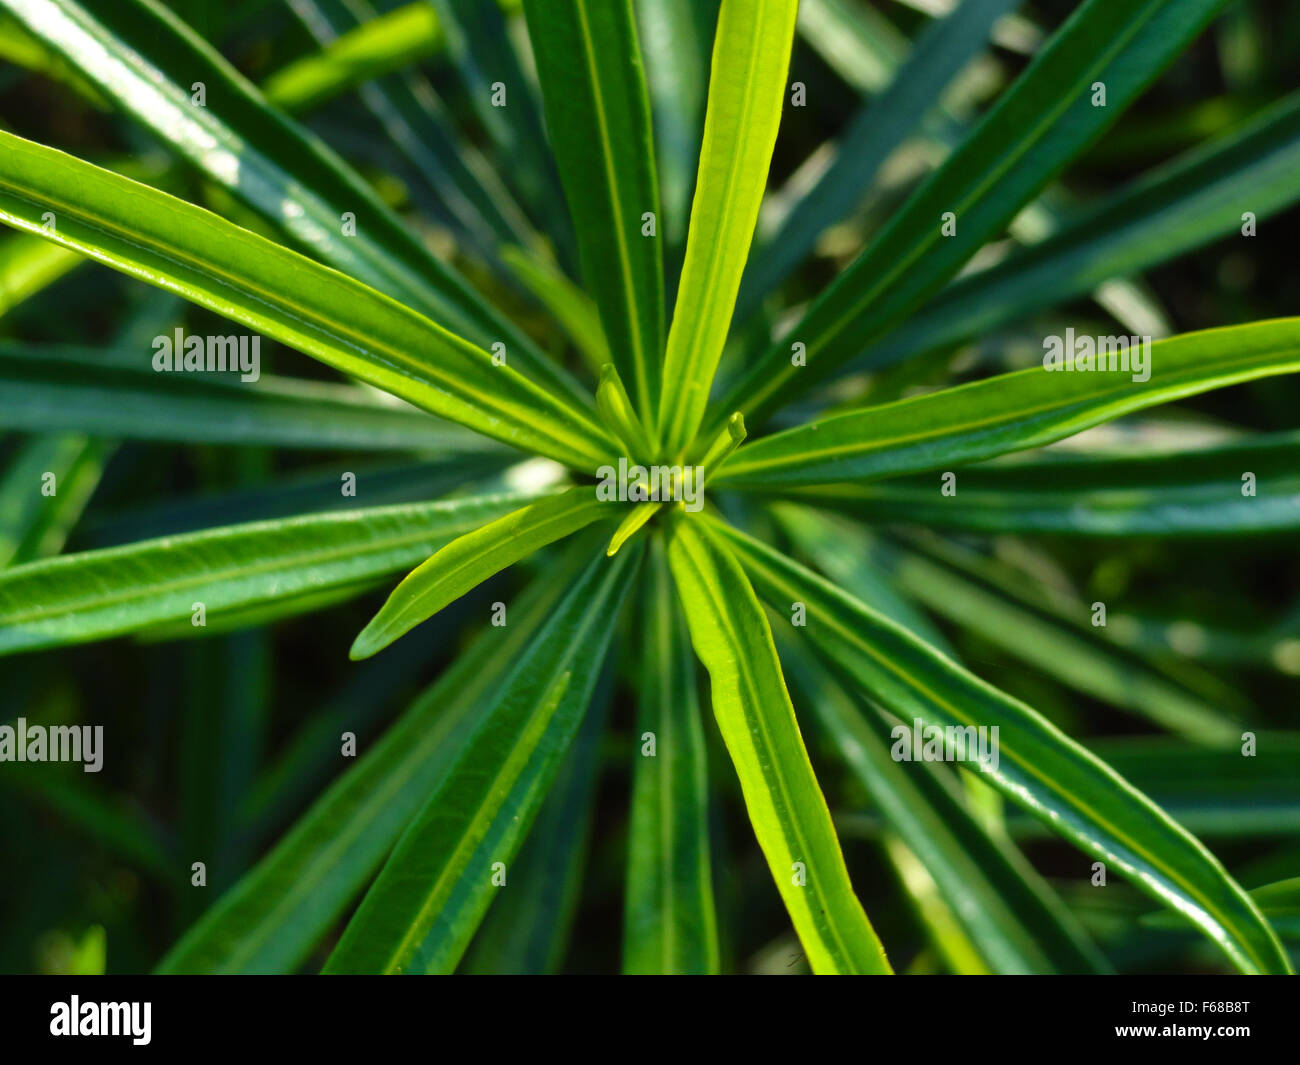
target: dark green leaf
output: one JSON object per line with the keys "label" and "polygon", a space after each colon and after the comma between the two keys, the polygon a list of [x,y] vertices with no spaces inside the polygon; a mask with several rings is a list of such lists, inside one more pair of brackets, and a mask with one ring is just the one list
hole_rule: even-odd
{"label": "dark green leaf", "polygon": [[597,555],[518,656],[486,713],[425,804],[398,841],[383,870],[363,900],[323,970],[328,973],[451,972],[456,966],[495,892],[510,889],[509,870],[586,710],[624,596],[640,558],[634,549],[611,561]]}
{"label": "dark green leaf", "polygon": [[[1176,57],[1221,9],[1227,0],[1090,0],[1080,5],[965,141],[892,217],[863,253],[817,299],[800,321],[750,367],[714,410],[703,435],[709,435],[724,414],[740,409],[758,425],[776,408],[848,362],[947,282],[982,245],[999,234],[1019,211],[1117,118],[1139,93]],[[791,344],[803,344],[806,364],[798,365],[791,358]],[[1105,86],[1106,107],[1092,104],[1098,82]]]}
{"label": "dark green leaf", "polygon": [[648,100],[631,0],[526,0],[524,6],[541,80],[548,127],[577,234],[586,287],[596,301],[613,359],[643,420],[652,430],[659,392],[658,377],[664,330],[662,245],[659,237],[643,236],[643,215],[659,213],[658,189]]}
{"label": "dark green leaf", "polygon": [[635,748],[624,909],[623,972],[632,974],[717,973],[720,965],[709,846],[706,748],[697,689],[696,664],[685,622],[678,607],[662,542],[654,537],[643,594],[642,667]]}
{"label": "dark green leaf", "polygon": [[499,663],[512,661],[528,647],[535,632],[551,618],[567,587],[590,557],[588,545],[578,544],[545,581],[533,584],[513,606],[512,625],[487,629],[350,770],[334,783],[265,858],[195,924],[160,963],[160,972],[229,973],[275,973],[295,970],[374,874],[406,826],[445,779],[482,717],[491,710],[501,692]]}
{"label": "dark green leaf", "polygon": [[[429,410],[494,437],[592,470],[603,461],[604,434],[585,412],[515,371],[508,363],[497,365],[492,356],[375,290],[185,202],[53,150],[0,132],[0,220],[77,250],[134,277],[175,292]],[[46,230],[44,215],[54,212],[58,224]]]}

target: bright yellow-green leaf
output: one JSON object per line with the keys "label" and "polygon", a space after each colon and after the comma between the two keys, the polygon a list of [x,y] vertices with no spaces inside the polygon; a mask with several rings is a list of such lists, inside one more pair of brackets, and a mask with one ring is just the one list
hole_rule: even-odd
{"label": "bright yellow-green leaf", "polygon": [[590,489],[572,488],[560,494],[543,499],[460,537],[433,555],[400,583],[375,617],[357,637],[350,652],[353,659],[368,658],[494,574],[543,547],[611,513],[611,506],[596,499]]}
{"label": "bright yellow-green leaf", "polygon": [[700,519],[684,514],[669,527],[669,563],[685,610],[695,651],[710,673],[714,714],[740,780],[748,814],[770,870],[815,973],[888,973],[891,967],[852,887],[829,812],[808,758],[763,609],[732,552]]}
{"label": "bright yellow-green leaf", "polygon": [[755,228],[782,113],[798,0],[722,0],[715,42],[702,148],[683,268],[663,366],[663,395],[672,398],[659,409],[659,434],[665,453],[674,456],[691,442],[703,416],[715,372],[730,325],[732,312]]}

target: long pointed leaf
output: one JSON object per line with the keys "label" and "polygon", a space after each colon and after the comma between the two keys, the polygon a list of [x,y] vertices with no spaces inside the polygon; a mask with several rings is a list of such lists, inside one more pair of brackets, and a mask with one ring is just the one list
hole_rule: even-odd
{"label": "long pointed leaf", "polygon": [[818,576],[728,526],[706,519],[734,550],[766,598],[781,609],[793,601],[804,602],[816,650],[846,674],[862,692],[904,720],[907,729],[915,719],[941,728],[998,727],[998,762],[984,776],[992,784],[1087,853],[1128,876],[1136,886],[1165,905],[1187,916],[1244,972],[1289,973],[1290,963],[1256,906],[1211,853],[1138,790],[1031,709],[980,680]]}
{"label": "long pointed leaf", "polygon": [[[720,964],[709,849],[707,759],[696,680],[696,665],[685,623],[677,605],[662,541],[653,539],[644,593],[643,670],[639,703],[624,909],[623,972],[636,974],[717,973]],[[654,743],[653,754],[646,754],[647,733]]]}
{"label": "long pointed leaf", "polygon": [[560,971],[582,893],[607,724],[612,676],[607,669],[568,753],[512,869],[510,886],[516,889],[497,896],[477,932],[459,972],[474,974],[552,974]]}
{"label": "long pointed leaf", "polygon": [[754,231],[782,115],[798,0],[722,0],[715,40],[702,147],[683,268],[663,365],[663,395],[672,399],[659,410],[659,434],[666,452],[673,456],[691,442],[702,419],[730,324],[731,316]]}
{"label": "long pointed leaf", "polygon": [[[253,328],[426,409],[501,440],[591,470],[602,462],[603,432],[583,412],[516,372],[509,364],[496,365],[492,356],[371,288],[185,202],[53,150],[0,132],[0,220],[74,249],[131,276],[168,290]],[[46,231],[43,217],[48,211],[56,214],[56,227]]]}
{"label": "long pointed leaf", "polygon": [[663,262],[661,238],[643,236],[643,214],[659,215],[658,190],[648,100],[631,0],[526,0],[524,7],[541,80],[548,127],[577,234],[585,284],[597,303],[614,361],[644,422],[651,427],[660,388],[657,373],[663,341]]}
{"label": "long pointed leaf", "polygon": [[515,659],[552,615],[568,586],[591,556],[581,543],[562,560],[548,581],[534,582],[513,606],[513,623],[503,628],[487,628],[354,766],[335,782],[259,864],[205,913],[159,964],[160,973],[270,973],[294,971],[382,864],[400,834],[447,775],[483,715],[489,711],[500,690],[499,662]]}
{"label": "long pointed leaf", "polygon": [[1300,186],[1293,178],[1300,165],[1300,94],[1293,94],[1247,124],[1156,169],[1100,203],[1063,216],[1061,228],[1045,240],[1010,256],[1004,262],[955,281],[924,307],[845,368],[882,368],[918,354],[981,335],[1042,308],[1062,304],[1113,278],[1128,277],[1217,239],[1240,231],[1244,204],[1259,222],[1300,199]]}
{"label": "long pointed leaf", "polygon": [[[932,478],[914,476],[873,483],[791,489],[790,497],[842,511],[874,523],[904,523],[981,532],[1047,533],[1104,538],[1249,535],[1300,528],[1300,434],[1259,434],[1218,446],[1148,454],[1045,456],[963,470],[956,496],[939,497]],[[1243,474],[1254,473],[1255,495],[1243,494]]]}
{"label": "long pointed leaf", "polygon": [[[581,404],[579,387],[448,267],[435,258],[365,182],[320,141],[266,103],[258,91],[200,37],[155,0],[0,0],[32,31],[67,58],[104,93],[207,174],[325,261],[446,324],[483,347],[504,341],[528,375]],[[195,84],[203,86],[203,103],[194,102]]]}
{"label": "long pointed leaf", "polygon": [[[453,971],[496,890],[510,890],[509,869],[586,710],[624,595],[640,561],[635,549],[611,561],[597,555],[532,638],[507,677],[491,707],[441,783],[403,835],[325,965],[325,973]],[[505,883],[493,882],[504,866]]]}
{"label": "long pointed leaf", "polygon": [[391,594],[381,609],[357,637],[351,650],[351,658],[360,659],[373,655],[393,641],[493,575],[548,544],[562,538],[609,514],[610,508],[587,490],[576,488],[543,499],[455,539],[411,572]]}
{"label": "long pointed leaf", "polygon": [[942,469],[1056,441],[1127,413],[1240,382],[1300,370],[1300,318],[1288,318],[1190,333],[1151,344],[1146,355],[1148,380],[1134,380],[1138,373],[1063,368],[1056,373],[1043,366],[888,404],[834,416],[764,438],[739,451],[712,479],[713,483],[762,488],[876,478],[928,469]]}
{"label": "long pointed leaf", "polygon": [[372,450],[399,449],[446,453],[490,452],[495,447],[487,439],[428,417],[425,413],[403,405],[380,404],[358,387],[261,375],[256,381],[241,381],[239,370],[202,374],[160,374],[151,369],[149,348],[130,353],[131,361],[109,361],[101,350],[0,343],[0,429],[73,431],[114,438]]}
{"label": "long pointed leaf", "polygon": [[665,258],[670,265],[670,299],[675,286],[671,273],[676,269],[686,235],[706,105],[709,62],[720,0],[634,0],[652,105],[663,212],[662,226],[667,248]]}
{"label": "long pointed leaf", "polygon": [[446,541],[514,509],[528,497],[516,494],[314,515],[286,520],[239,525],[35,562],[0,571],[0,654],[106,638],[165,622],[191,619],[196,603],[203,603],[208,618],[307,592],[316,593],[384,576],[428,555]]}
{"label": "long pointed leaf", "polygon": [[891,758],[889,723],[878,713],[856,706],[846,691],[826,676],[802,645],[797,652],[782,642],[782,658],[853,773],[863,783],[892,826],[930,873],[954,916],[991,970],[1002,973],[1083,972],[1106,971],[1106,964],[1052,890],[1012,845],[990,833],[974,816],[951,774],[920,762],[914,769]]}
{"label": "long pointed leaf", "polygon": [[887,973],[891,971],[883,950],[851,886],[838,841],[803,742],[763,610],[733,554],[698,519],[679,518],[670,527],[668,556],[673,575],[686,612],[694,648],[711,675],[714,714],[738,774],[749,816],[772,875],[815,973]]}

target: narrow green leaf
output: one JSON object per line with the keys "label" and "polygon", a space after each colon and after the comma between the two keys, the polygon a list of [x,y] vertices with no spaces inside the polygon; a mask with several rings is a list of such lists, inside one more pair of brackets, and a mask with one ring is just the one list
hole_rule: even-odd
{"label": "narrow green leaf", "polygon": [[[720,967],[718,938],[709,849],[707,755],[697,690],[696,665],[688,632],[675,596],[662,540],[653,538],[642,600],[642,650],[623,923],[623,972],[632,974],[717,973]],[[653,750],[647,754],[645,743],[653,742]]]}
{"label": "narrow green leaf", "polygon": [[311,591],[278,596],[249,605],[224,611],[201,627],[195,625],[191,617],[180,618],[149,625],[133,633],[134,639],[143,644],[167,643],[177,641],[204,641],[212,636],[236,633],[251,629],[264,628],[285,619],[311,614],[317,614],[380,589],[385,582],[383,578],[372,578],[334,585],[322,591]]}
{"label": "narrow green leaf", "polygon": [[508,882],[510,866],[581,723],[627,589],[639,564],[639,552],[631,551],[610,562],[598,554],[571,587],[546,623],[538,628],[504,680],[497,698],[452,766],[397,843],[390,858],[356,912],[322,971],[329,973],[452,972],[500,884],[492,881],[504,870]]}
{"label": "narrow green leaf", "polygon": [[[70,431],[115,438],[372,450],[399,449],[446,453],[489,453],[495,446],[484,438],[433,419],[412,407],[381,402],[354,386],[261,375],[255,380],[242,381],[237,346],[231,348],[232,369],[208,374],[155,372],[149,363],[157,349],[106,353],[100,350],[0,342],[0,429]],[[172,343],[172,331],[163,329],[161,335]]]}
{"label": "narrow green leaf", "polygon": [[400,834],[446,777],[481,719],[495,706],[501,687],[500,662],[512,662],[529,646],[535,633],[546,625],[569,586],[590,559],[589,545],[579,544],[561,560],[547,581],[535,581],[514,604],[511,625],[487,628],[453,664],[355,764],[323,794],[268,855],[194,925],[159,964],[160,973],[276,973],[295,970],[382,864]]}
{"label": "narrow green leaf", "polygon": [[574,488],[538,501],[458,537],[427,559],[401,582],[352,645],[350,655],[354,660],[368,658],[485,580],[537,550],[576,531],[609,514],[609,508],[586,489]]}
{"label": "narrow green leaf", "polygon": [[911,634],[810,571],[722,523],[705,519],[737,554],[765,597],[782,610],[793,600],[806,604],[809,635],[817,652],[850,678],[858,690],[903,720],[904,731],[916,720],[940,728],[998,728],[997,765],[989,763],[984,778],[1081,849],[1129,877],[1142,891],[1189,917],[1242,972],[1290,972],[1289,961],[1253,902],[1210,852],[1132,785],[1026,705],[1002,693],[923,644]]}
{"label": "narrow green leaf", "polygon": [[[1241,739],[1229,746],[1211,749],[1168,736],[1120,737],[1087,741],[1088,749],[1148,795],[1190,832],[1203,837],[1214,837],[1235,842],[1248,837],[1267,836],[1290,837],[1300,817],[1300,777],[1294,769],[1300,762],[1300,735],[1294,732],[1283,733],[1256,731],[1256,754],[1243,758]],[[1033,838],[1046,832],[1045,825],[1028,817],[1010,817],[1007,828],[1017,837]]]}
{"label": "narrow green leaf", "polygon": [[511,891],[497,893],[458,973],[551,975],[561,970],[583,889],[611,693],[612,675],[607,667],[580,728],[510,872]]}
{"label": "narrow green leaf", "polygon": [[[789,496],[820,506],[831,507],[875,523],[903,523],[980,532],[1050,533],[1105,538],[1246,535],[1300,529],[1300,433],[1257,434],[1217,446],[1144,454],[1045,455],[962,470],[958,495],[941,498],[931,477],[914,476],[873,483],[792,489]],[[1242,492],[1246,472],[1255,475],[1253,496]]]}
{"label": "narrow green leaf", "polygon": [[974,815],[953,774],[921,762],[913,769],[890,756],[890,722],[874,708],[856,706],[849,694],[822,670],[802,644],[796,649],[781,641],[781,656],[796,684],[854,773],[891,825],[933,879],[938,890],[986,966],[998,973],[1103,972],[1109,968],[1058,898],[1013,845],[989,832]]}
{"label": "narrow green leaf", "polygon": [[[50,435],[32,438],[17,450],[15,460],[0,473],[0,568],[55,554],[61,550],[66,537],[98,483],[111,446],[76,436]],[[54,490],[54,494],[46,494],[47,482]]]}
{"label": "narrow green leaf", "polygon": [[598,413],[613,437],[624,446],[626,456],[635,461],[651,462],[652,448],[645,428],[635,409],[615,366],[611,363],[601,368],[599,384],[596,397]]}
{"label": "narrow green leaf", "polygon": [[[320,142],[268,107],[257,91],[208,44],[156,0],[3,0],[3,5],[52,48],[67,57],[111,99],[220,184],[225,185],[326,260],[393,295],[407,298],[469,332],[473,319],[456,305],[473,297],[467,287],[419,247],[368,186]],[[355,237],[348,238],[342,224],[343,211],[360,209]],[[192,98],[195,83],[202,85],[202,101]],[[368,234],[370,228],[384,231],[378,243]],[[428,272],[428,280],[419,279],[417,260]]]}
{"label": "narrow green leaf", "polygon": [[[259,485],[228,491],[179,496],[111,512],[86,526],[85,541],[89,546],[106,547],[207,529],[214,526],[292,517],[324,511],[355,509],[360,502],[367,507],[441,499],[453,494],[490,495],[508,491],[541,491],[556,484],[552,479],[523,480],[523,474],[531,472],[525,464],[511,466],[509,451],[498,455],[457,455],[414,463],[373,465],[370,461],[349,462],[347,471],[356,474],[358,496],[343,496],[341,489],[343,483],[338,463],[296,474],[270,478]],[[561,467],[553,467],[553,472],[562,475]]]}
{"label": "narrow green leaf", "polygon": [[736,411],[727,422],[722,431],[703,453],[700,462],[701,470],[705,472],[716,471],[726,462],[747,437],[747,431],[742,414]]}
{"label": "narrow green leaf", "polygon": [[710,673],[714,713],[738,775],[751,823],[813,970],[819,973],[890,973],[883,949],[852,888],[826,804],[808,758],[763,610],[736,559],[717,535],[696,516],[682,516],[669,527],[668,559],[686,614],[695,651]]}
{"label": "narrow green leaf", "polygon": [[[221,186],[294,238],[308,253],[444,324],[484,348],[498,341],[507,344],[514,367],[579,406],[585,398],[581,388],[452,270],[432,255],[414,232],[384,204],[375,191],[324,143],[270,105],[232,65],[157,0],[0,0],[0,6],[14,13],[35,34],[65,57],[120,107]],[[202,106],[195,100],[195,84],[203,86]]]}
{"label": "narrow green leaf", "polygon": [[[74,249],[124,273],[170,291],[253,328],[426,409],[518,447],[536,451],[589,470],[602,462],[604,432],[580,410],[519,374],[509,364],[495,365],[492,356],[371,288],[185,202],[53,150],[0,132],[0,220]],[[45,231],[42,215],[54,212],[58,225]]]}
{"label": "narrow green leaf", "polygon": [[[1137,0],[1119,5],[1110,0],[1090,0],[1080,5],[963,143],[889,220],[887,225],[779,342],[773,344],[724,395],[709,424],[714,425],[723,411],[741,410],[759,425],[775,408],[843,366],[947,282],[984,243],[998,235],[1021,209],[1117,118],[1139,93],[1174,59],[1221,9],[1227,0]],[[1094,106],[1095,82],[1105,85],[1106,106]],[[791,343],[805,345],[801,365],[791,358]]]}
{"label": "narrow green leaf", "polygon": [[654,124],[663,214],[661,230],[665,237],[672,295],[675,288],[675,273],[685,239],[705,114],[710,56],[720,0],[634,0]]}
{"label": "narrow green leaf", "polygon": [[164,622],[190,619],[201,602],[208,618],[298,594],[318,592],[384,576],[429,555],[441,545],[517,507],[530,496],[513,494],[351,511],[232,526],[109,549],[61,556],[0,571],[0,654],[106,638]]}
{"label": "narrow green leaf", "polygon": [[646,426],[653,432],[659,389],[658,369],[664,330],[662,245],[659,236],[642,236],[647,212],[657,218],[659,207],[650,114],[631,0],[525,0],[524,9],[541,79],[547,124],[575,226],[586,287],[596,301],[613,359]]}
{"label": "narrow green leaf", "polygon": [[635,505],[626,515],[614,531],[606,549],[607,556],[614,556],[625,543],[633,537],[660,509],[664,504],[660,502],[644,502]]}
{"label": "narrow green leaf", "polygon": [[[1241,382],[1300,370],[1300,319],[1289,318],[1190,333],[1151,344],[1142,355],[1147,381],[1134,365],[1132,372],[1073,369],[1070,354],[1057,373],[1041,366],[921,396],[827,418],[761,439],[741,450],[714,478],[731,486],[764,488],[876,478],[925,470],[940,469],[1046,444],[1134,411]],[[1104,350],[1096,356],[1099,366],[1108,359]],[[1109,358],[1118,367],[1118,357],[1112,348]]]}
{"label": "narrow green leaf", "polygon": [[659,437],[667,454],[675,456],[691,442],[701,422],[722,351],[763,196],[782,114],[798,0],[722,0],[715,40],[704,133],[684,264],[663,366],[663,395],[672,399],[659,409]]}

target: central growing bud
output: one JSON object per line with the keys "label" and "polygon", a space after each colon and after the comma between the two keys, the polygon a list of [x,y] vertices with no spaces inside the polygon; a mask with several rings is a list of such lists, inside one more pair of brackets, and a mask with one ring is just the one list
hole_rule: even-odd
{"label": "central growing bud", "polygon": [[596,489],[597,499],[603,502],[660,503],[673,502],[682,504],[688,512],[697,512],[703,508],[704,470],[703,465],[649,465],[634,464],[625,456],[619,458],[617,467],[603,464],[597,471],[598,483]]}

